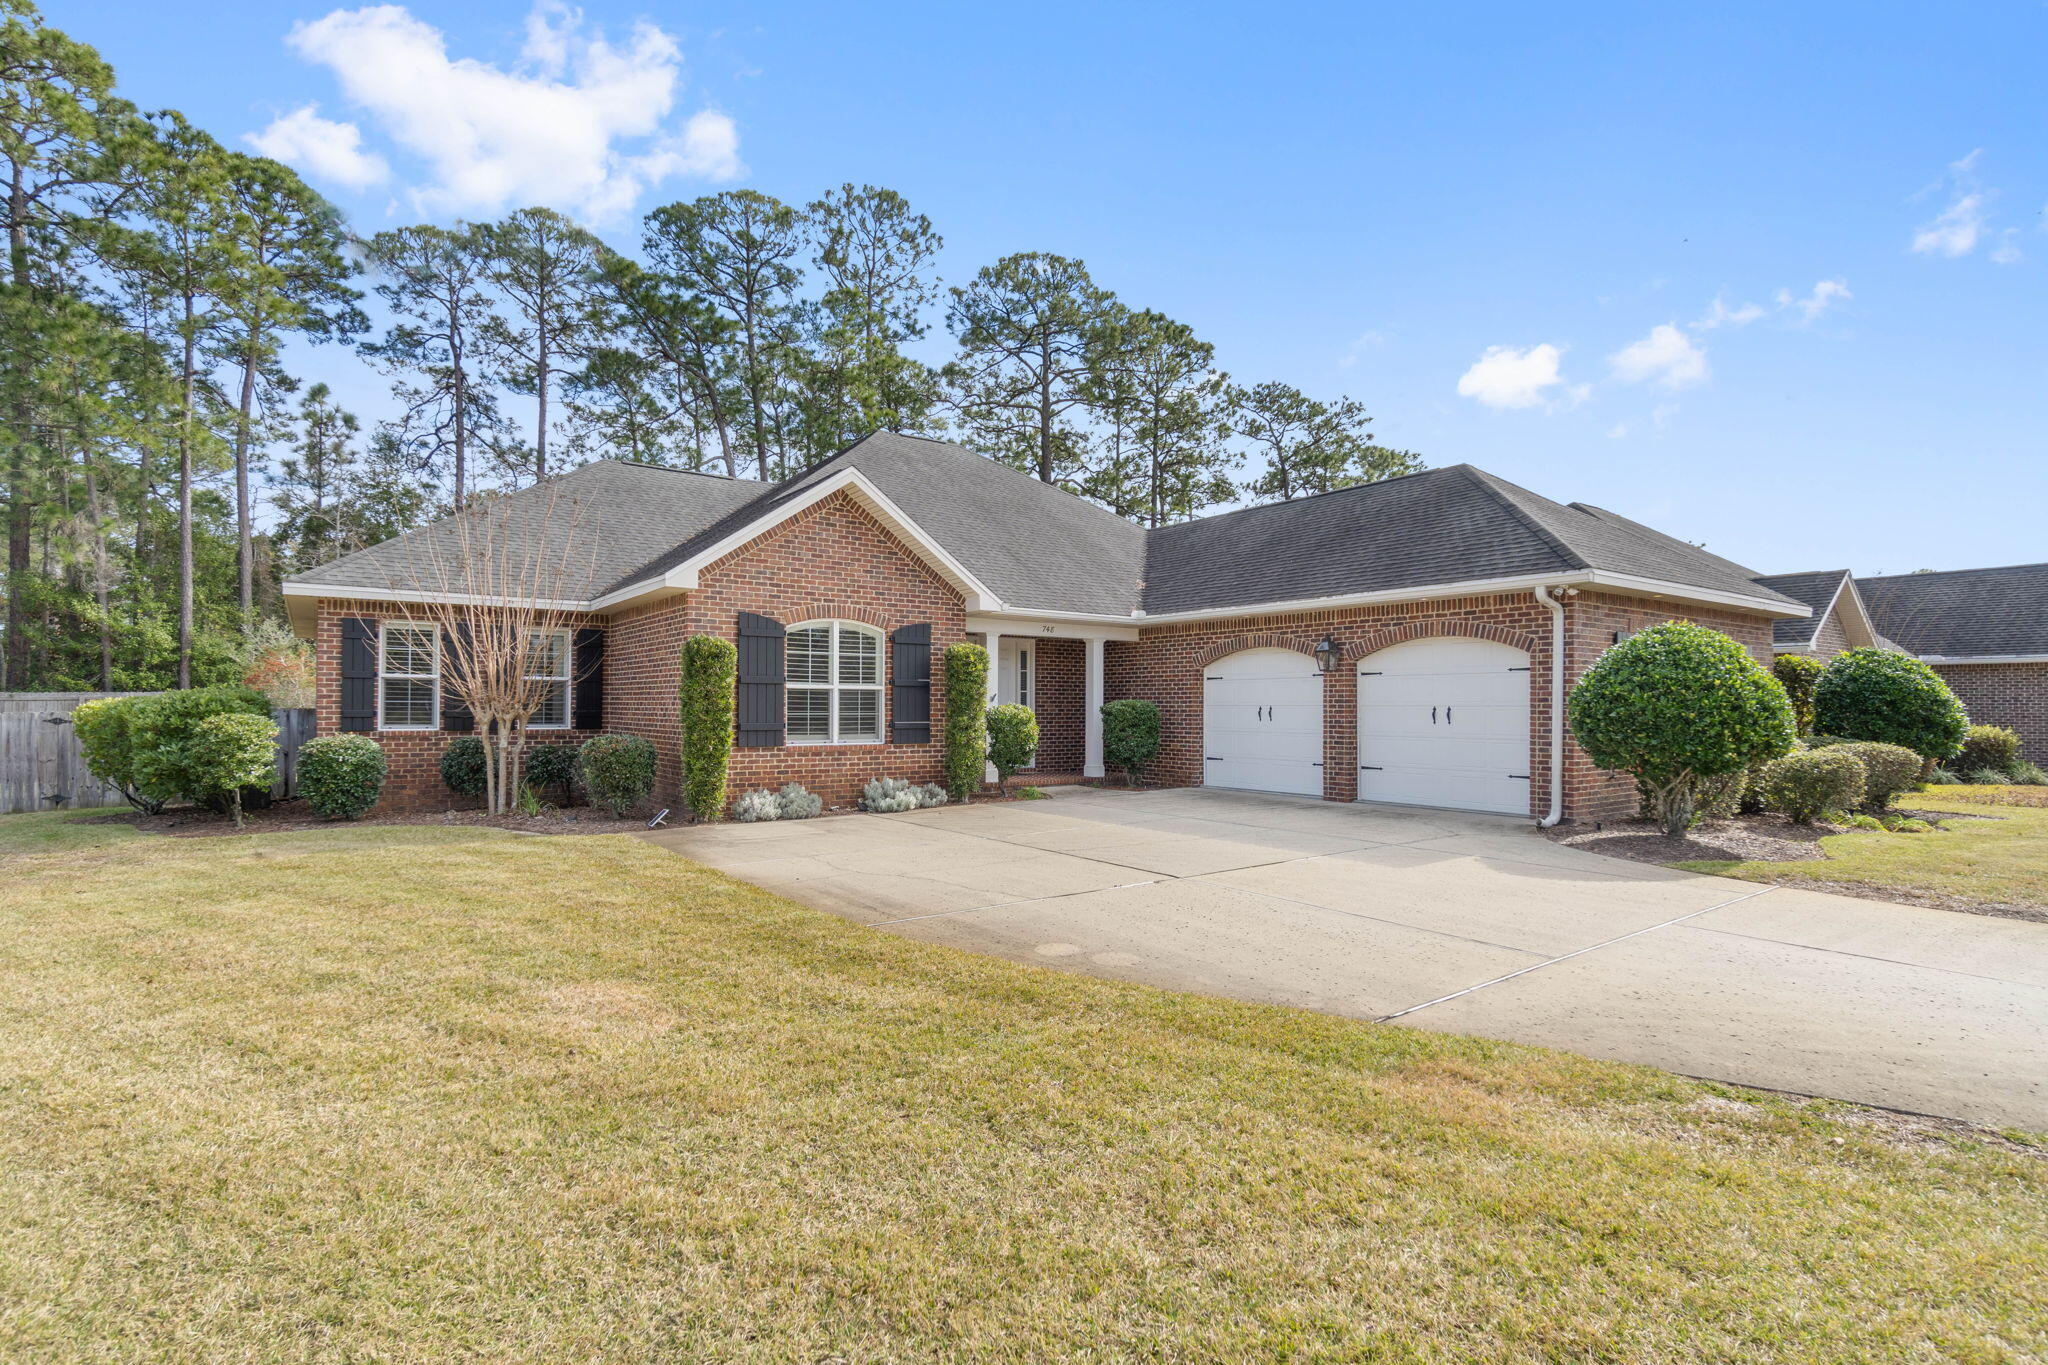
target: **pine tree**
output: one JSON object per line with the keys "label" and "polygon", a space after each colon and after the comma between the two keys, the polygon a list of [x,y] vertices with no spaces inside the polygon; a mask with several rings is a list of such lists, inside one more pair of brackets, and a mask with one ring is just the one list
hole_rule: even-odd
{"label": "pine tree", "polygon": [[488,252],[486,274],[509,303],[511,316],[495,315],[484,324],[495,379],[513,392],[535,399],[531,461],[520,473],[538,479],[547,477],[556,418],[549,403],[558,383],[576,373],[590,338],[593,278],[602,245],[597,238],[559,213],[545,208],[526,208],[482,229]]}
{"label": "pine tree", "polygon": [[1307,397],[1292,386],[1270,381],[1249,389],[1233,388],[1229,393],[1230,431],[1246,441],[1254,455],[1263,459],[1262,472],[1243,489],[1258,502],[1286,500],[1416,472],[1426,467],[1419,456],[1373,444],[1364,405],[1345,397],[1328,404]]}
{"label": "pine tree", "polygon": [[1184,520],[1235,495],[1230,473],[1238,459],[1227,445],[1222,405],[1228,378],[1214,369],[1214,347],[1198,339],[1189,327],[1152,311],[1135,312],[1113,307],[1098,321],[1086,352],[1089,374],[1082,393],[1100,407],[1105,401],[1117,440],[1114,460],[1092,471],[1086,487],[1122,514],[1154,527]]}
{"label": "pine tree", "polygon": [[814,461],[875,430],[914,431],[925,429],[937,397],[935,374],[900,349],[926,335],[925,313],[940,295],[932,267],[943,242],[926,216],[912,213],[907,201],[892,190],[847,183],[810,204],[806,212],[817,263],[829,287],[807,311],[810,361],[805,384],[810,457]]}
{"label": "pine tree", "polygon": [[304,394],[299,407],[294,455],[281,458],[272,501],[279,517],[273,535],[292,571],[302,571],[338,558],[351,547],[348,523],[348,504],[359,458],[353,446],[359,430],[358,419],[334,402],[327,384],[317,382]]}

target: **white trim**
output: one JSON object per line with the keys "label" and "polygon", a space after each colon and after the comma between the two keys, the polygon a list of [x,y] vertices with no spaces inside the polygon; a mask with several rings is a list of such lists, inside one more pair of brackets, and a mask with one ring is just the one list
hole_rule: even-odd
{"label": "white trim", "polygon": [[[865,745],[885,744],[888,733],[888,639],[885,633],[862,622],[838,618],[818,618],[790,624],[785,629],[785,652],[788,637],[801,630],[823,627],[828,629],[827,679],[825,683],[801,682],[789,678],[785,661],[785,710],[784,731],[785,745],[795,747]],[[876,640],[876,682],[872,684],[839,682],[839,638],[841,630],[850,630]],[[796,737],[790,726],[787,703],[790,692],[822,692],[826,697],[827,734],[823,737]],[[872,692],[877,698],[877,733],[873,736],[841,737],[838,699],[842,692]]]}
{"label": "white trim", "polygon": [[563,640],[562,658],[563,674],[557,675],[527,674],[527,681],[542,680],[561,683],[563,723],[559,725],[544,725],[528,719],[526,729],[530,731],[551,732],[567,731],[573,728],[575,663],[574,656],[574,630],[566,627],[550,630],[538,630],[531,632],[534,636],[555,635]]}
{"label": "white trim", "polygon": [[1089,778],[1102,778],[1106,776],[1102,709],[1104,702],[1105,641],[1100,635],[1086,637],[1084,648],[1084,753],[1083,776]]}
{"label": "white trim", "polygon": [[966,618],[966,631],[971,634],[994,630],[1002,634],[1041,639],[1108,640],[1135,641],[1140,638],[1139,626],[1132,623],[1130,618],[1114,618],[1122,624],[1096,624],[1095,618],[1082,618],[1054,613],[1011,614],[1003,613],[973,613]]}
{"label": "white trim", "polygon": [[[442,702],[442,641],[439,624],[405,619],[390,621],[380,619],[378,625],[376,671],[375,730],[379,732],[431,732],[441,730]],[[385,666],[385,643],[388,630],[395,627],[402,629],[427,631],[432,638],[433,671],[429,678],[432,684],[431,723],[424,725],[389,725],[385,719],[385,685],[388,675],[409,681],[421,681],[421,675],[411,674],[389,675]]]}
{"label": "white trim", "polygon": [[1313,598],[1136,616],[1141,626],[1250,617],[1291,612],[1328,610],[1352,606],[1482,595],[1517,594],[1548,586],[1595,586],[1709,604],[1734,606],[1766,615],[1793,618],[1812,615],[1811,609],[1789,601],[1775,601],[1598,570],[1579,570],[1570,573],[1477,580]]}
{"label": "white trim", "polygon": [[497,597],[469,594],[446,594],[413,590],[383,589],[345,585],[285,583],[280,590],[287,597],[408,603],[448,603],[458,605],[526,607],[546,610],[589,611],[595,603],[574,599],[542,599]]}
{"label": "white trim", "polygon": [[2048,653],[2030,654],[1982,655],[1951,656],[1926,654],[1914,656],[1924,663],[1931,665],[1978,665],[2048,663]]}
{"label": "white trim", "polygon": [[1534,595],[1552,614],[1549,758],[1550,762],[1547,814],[1539,821],[1539,828],[1551,828],[1560,823],[1562,816],[1564,755],[1563,739],[1566,677],[1565,622],[1564,604],[1552,596],[1550,587],[1538,586],[1532,590]]}

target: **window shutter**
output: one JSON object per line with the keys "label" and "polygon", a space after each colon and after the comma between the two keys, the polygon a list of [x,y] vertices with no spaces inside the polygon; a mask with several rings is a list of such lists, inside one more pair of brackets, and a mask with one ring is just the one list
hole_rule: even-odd
{"label": "window shutter", "polygon": [[779,747],[784,743],[785,711],[785,626],[764,616],[743,612],[738,614],[737,746],[742,747]]}
{"label": "window shutter", "polygon": [[441,707],[441,728],[446,731],[464,733],[474,731],[475,723],[471,710],[454,685],[466,665],[472,646],[472,632],[465,621],[455,626],[452,638],[443,636],[442,676],[440,685]]}
{"label": "window shutter", "polygon": [[601,730],[604,725],[604,656],[606,632],[600,628],[579,628],[574,633],[574,677],[572,696],[572,728],[579,730]]}
{"label": "window shutter", "polygon": [[378,644],[376,621],[350,617],[341,620],[341,688],[339,722],[341,731],[373,731],[376,727]]}
{"label": "window shutter", "polygon": [[891,699],[892,707],[890,737],[891,743],[925,743],[931,741],[931,627],[928,622],[899,627],[891,636]]}

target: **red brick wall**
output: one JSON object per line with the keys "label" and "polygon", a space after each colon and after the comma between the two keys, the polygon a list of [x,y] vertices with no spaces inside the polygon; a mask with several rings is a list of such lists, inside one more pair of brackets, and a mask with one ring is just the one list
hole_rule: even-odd
{"label": "red brick wall", "polygon": [[2048,662],[1996,664],[1940,665],[1935,669],[1963,703],[1973,723],[2003,726],[2017,731],[2022,737],[2024,758],[2048,768]]}
{"label": "red brick wall", "polygon": [[[1364,655],[1407,639],[1431,636],[1474,636],[1512,645],[1531,653],[1531,815],[1543,815],[1549,802],[1550,666],[1551,613],[1525,593],[1259,616],[1147,628],[1138,641],[1107,643],[1105,699],[1147,698],[1161,706],[1162,750],[1146,779],[1168,785],[1199,785],[1202,780],[1203,665],[1239,650],[1263,647],[1291,648],[1308,654],[1327,632],[1345,649],[1345,666],[1324,678],[1324,767],[1326,800],[1352,800],[1356,794],[1356,664]],[[1584,592],[1567,606],[1567,689],[1613,641],[1615,630],[1634,630],[1667,619],[1692,619],[1728,633],[1766,665],[1772,657],[1770,624],[1767,619],[1708,609],[1679,610],[1636,599]],[[1567,820],[1608,820],[1633,816],[1637,803],[1632,779],[1597,769],[1567,736],[1564,770],[1564,812]]]}
{"label": "red brick wall", "polygon": [[1085,756],[1085,641],[1078,639],[1041,638],[1029,640],[1037,672],[1034,705],[1040,728],[1040,742],[1035,770],[1047,773],[1081,773]]}

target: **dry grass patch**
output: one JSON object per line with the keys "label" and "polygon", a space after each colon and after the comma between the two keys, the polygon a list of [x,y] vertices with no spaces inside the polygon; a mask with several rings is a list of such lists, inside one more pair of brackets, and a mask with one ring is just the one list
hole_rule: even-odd
{"label": "dry grass patch", "polygon": [[[379,827],[209,840],[142,838],[12,856],[0,895],[0,1357],[55,1360],[1358,1361],[2002,1361],[2048,1352],[2048,1166],[2028,1149],[1960,1133],[1905,1144],[1833,1111],[1567,1055],[1173,993],[1002,963],[881,935],[802,908],[628,838],[528,838],[470,829]],[[0,845],[46,839],[5,820]]]}

